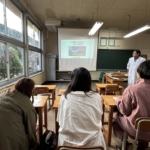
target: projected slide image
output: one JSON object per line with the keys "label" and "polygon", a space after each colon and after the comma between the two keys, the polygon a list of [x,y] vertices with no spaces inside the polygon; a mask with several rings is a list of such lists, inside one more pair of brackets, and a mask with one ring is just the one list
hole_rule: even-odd
{"label": "projected slide image", "polygon": [[61,40],[61,46],[60,50],[61,48],[60,54],[61,52],[61,58],[68,59],[80,59],[78,58],[83,59],[93,59],[94,52],[96,48],[95,47],[95,43],[94,39],[83,39],[81,40],[76,39],[72,40]]}
{"label": "projected slide image", "polygon": [[86,46],[69,46],[69,56],[86,56]]}

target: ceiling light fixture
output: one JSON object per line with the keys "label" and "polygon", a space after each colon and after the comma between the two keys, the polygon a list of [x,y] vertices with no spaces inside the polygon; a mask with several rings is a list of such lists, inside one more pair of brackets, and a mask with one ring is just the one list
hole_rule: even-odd
{"label": "ceiling light fixture", "polygon": [[142,32],[146,30],[150,29],[150,25],[146,25],[146,26],[140,28],[136,30],[131,32],[124,36],[124,38],[127,38]]}
{"label": "ceiling light fixture", "polygon": [[[96,22],[92,28],[89,32],[88,34],[91,36],[95,34],[98,29],[103,25],[103,22]],[[98,2],[97,4],[97,21],[98,19]],[[93,11],[92,20],[93,22],[94,13]]]}
{"label": "ceiling light fixture", "polygon": [[103,25],[103,22],[96,22],[92,28],[89,33],[89,35],[94,35],[99,28]]}

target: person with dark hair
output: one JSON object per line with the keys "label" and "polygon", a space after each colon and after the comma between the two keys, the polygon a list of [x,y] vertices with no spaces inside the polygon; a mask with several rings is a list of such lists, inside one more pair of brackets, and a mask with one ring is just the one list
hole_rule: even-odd
{"label": "person with dark hair", "polygon": [[37,115],[35,110],[30,99],[31,96],[35,85],[33,80],[29,78],[21,78],[15,85],[15,89],[11,91],[12,90],[8,90],[0,95],[0,149],[3,150],[28,150],[35,149],[37,144],[36,139],[36,131],[35,129],[36,125]]}
{"label": "person with dark hair", "polygon": [[[150,117],[150,105],[149,107],[150,99],[149,101],[150,93],[150,60],[149,60],[140,64],[137,70],[137,73],[140,78],[135,85],[130,86],[126,88],[123,94],[123,96],[115,100],[116,102],[117,107],[119,111],[115,117],[114,116],[113,125],[113,129],[114,133],[118,138],[122,139],[124,131],[125,131],[131,135],[131,136],[135,136],[136,131],[134,127],[134,123],[137,118],[142,117]],[[139,138],[143,139],[148,140],[150,141],[150,132],[140,132],[139,137]],[[144,148],[148,147],[148,143],[143,142],[139,141],[138,144],[139,144],[138,147],[139,150],[143,150]]]}
{"label": "person with dark hair", "polygon": [[137,80],[137,74],[136,76],[137,69],[140,64],[146,60],[145,58],[141,57],[140,58],[141,53],[140,50],[134,50],[133,53],[133,57],[130,58],[127,65],[128,73],[128,86],[135,84]]}
{"label": "person with dark hair", "polygon": [[58,110],[57,121],[58,122],[60,127],[59,130],[59,136],[58,145],[82,146],[103,146],[105,150],[106,150],[106,148],[104,138],[101,129],[102,128],[101,117],[103,112],[102,109],[101,98],[99,94],[95,92],[91,89],[91,77],[89,71],[86,69],[81,67],[81,68],[76,69],[72,72],[71,76],[71,80],[65,92],[61,97],[59,106]]}

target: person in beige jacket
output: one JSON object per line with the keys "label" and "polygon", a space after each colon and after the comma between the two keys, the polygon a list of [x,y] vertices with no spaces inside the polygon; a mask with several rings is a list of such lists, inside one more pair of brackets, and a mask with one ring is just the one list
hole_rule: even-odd
{"label": "person in beige jacket", "polygon": [[2,93],[0,96],[0,150],[28,150],[35,149],[36,147],[36,131],[35,131],[37,116],[36,112],[30,100],[31,95],[34,88],[34,81],[28,78],[22,78],[17,82],[15,86],[15,90],[9,91],[11,90],[6,91],[6,93]]}

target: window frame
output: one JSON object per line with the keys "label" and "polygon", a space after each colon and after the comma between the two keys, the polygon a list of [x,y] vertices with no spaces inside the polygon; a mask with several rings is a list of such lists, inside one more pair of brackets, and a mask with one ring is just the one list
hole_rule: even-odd
{"label": "window frame", "polygon": [[[43,44],[43,29],[32,16],[28,11],[21,3],[21,2],[14,0],[10,0],[13,5],[18,9],[19,9],[22,14],[22,40],[24,41],[21,41],[7,35],[7,28],[6,4],[6,0],[2,0],[3,5],[4,19],[5,32],[4,34],[0,33],[0,42],[5,43],[7,47],[7,53],[8,51],[8,45],[14,45],[17,47],[23,48],[23,56],[24,54],[23,61],[23,75],[21,76],[10,79],[10,78],[0,82],[0,88],[4,87],[13,83],[17,80],[22,77],[33,77],[33,76],[43,72],[44,70],[44,61]],[[41,67],[40,71],[34,72],[33,74],[29,74],[28,54],[28,53],[28,50],[37,52],[41,54]],[[37,47],[32,46],[28,44],[28,33],[27,28],[28,24],[28,20],[35,26],[38,28],[40,36],[39,37],[39,48]],[[7,54],[7,55],[9,59],[9,54]],[[8,66],[7,68],[9,69]],[[9,75],[10,77],[10,74]]]}
{"label": "window frame", "polygon": [[25,57],[23,57],[23,71],[23,75],[15,77],[11,79],[10,76],[10,68],[9,61],[10,63],[9,58],[9,50],[8,49],[9,45],[12,45],[23,49],[23,56],[25,55],[25,51],[24,47],[21,47],[17,45],[7,42],[0,40],[0,43],[2,43],[6,44],[6,54],[7,68],[7,79],[3,81],[0,81],[0,86],[1,86],[12,83],[13,82],[17,80],[22,77],[25,77],[25,66],[24,68],[25,61]]}
{"label": "window frame", "polygon": [[[42,72],[42,57],[42,53],[38,51],[31,49],[33,50],[29,49],[27,50],[30,51],[36,52],[41,54],[40,57],[41,55],[41,70],[38,71],[30,74],[30,71],[29,73],[29,77],[30,77],[39,73]],[[28,61],[28,71],[29,69],[29,59]]]}
{"label": "window frame", "polygon": [[4,34],[0,33],[0,37],[1,35],[8,38],[9,38],[13,40],[16,40],[20,42],[24,42],[24,34],[23,36],[24,32],[24,21],[23,23],[24,14],[23,10],[18,7],[18,5],[14,4],[15,3],[11,0],[9,1],[21,12],[22,16],[21,14],[21,20],[22,24],[21,22],[22,28],[22,40],[19,40],[8,35],[7,19],[6,16],[7,18],[6,10],[7,6],[6,8],[7,3],[5,2],[8,0],[2,0],[3,6],[4,20],[4,24],[5,30]]}
{"label": "window frame", "polygon": [[[32,45],[31,46],[27,40],[29,46],[34,47],[38,49],[41,49],[42,48],[41,39],[42,41],[41,36],[41,29],[35,24],[34,20],[29,17],[27,19],[27,29],[28,27],[28,20],[31,24],[32,22],[33,28],[33,32],[34,44]],[[39,47],[36,47],[35,44],[35,26],[39,31],[39,36],[40,34],[39,38],[40,42],[39,40]],[[28,36],[28,28],[27,30],[27,38]]]}

